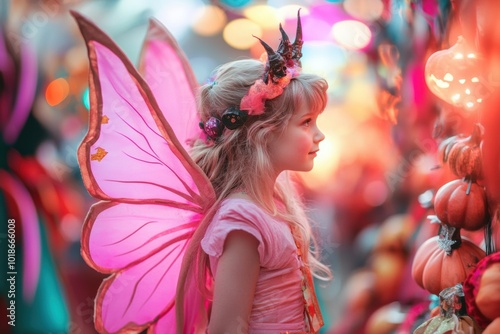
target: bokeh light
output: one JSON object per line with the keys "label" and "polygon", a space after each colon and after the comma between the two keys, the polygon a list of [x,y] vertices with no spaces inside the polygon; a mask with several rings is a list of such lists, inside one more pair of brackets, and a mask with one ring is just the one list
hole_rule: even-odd
{"label": "bokeh light", "polygon": [[346,13],[344,9],[341,5],[321,2],[315,4],[310,6],[310,15],[327,23],[331,25],[344,20],[353,19],[353,17]]}
{"label": "bokeh light", "polygon": [[310,15],[301,19],[304,39],[306,41],[327,41],[331,40],[330,33],[331,29],[331,25],[320,18]]}
{"label": "bokeh light", "polygon": [[89,88],[86,88],[82,95],[82,102],[84,106],[87,110],[90,110],[90,103]]}
{"label": "bokeh light", "polygon": [[300,14],[302,18],[306,16],[310,13],[309,9],[303,6],[301,6],[297,4],[289,4],[279,7],[277,11],[280,18],[281,23],[282,22],[288,19],[296,19],[298,12],[300,8]]}
{"label": "bokeh light", "polygon": [[225,13],[221,8],[211,5],[201,7],[195,14],[195,17],[193,25],[193,30],[198,34],[204,36],[212,36],[220,33],[226,24],[227,20],[227,17]]}
{"label": "bokeh light", "polygon": [[69,84],[65,78],[58,78],[49,83],[46,89],[45,95],[47,103],[51,106],[55,106],[59,104],[66,99],[69,93]]}
{"label": "bokeh light", "polygon": [[156,17],[175,37],[176,39],[181,40],[190,30],[194,23],[195,17],[194,15],[200,7],[206,5],[200,0],[185,0],[177,2],[175,6],[166,6],[162,10],[157,12]]}
{"label": "bokeh light", "polygon": [[364,20],[372,21],[376,20],[380,18],[384,10],[384,3],[380,0],[345,0],[343,4],[346,12],[356,18]]}
{"label": "bokeh light", "polygon": [[370,43],[372,36],[371,32],[368,26],[361,22],[353,20],[346,20],[336,23],[332,28],[331,33],[335,41],[340,45],[348,49],[353,50],[357,50],[362,49]]}
{"label": "bokeh light", "polygon": [[252,0],[220,0],[220,3],[227,6],[235,8],[241,8],[250,4],[254,1]]}
{"label": "bokeh light", "polygon": [[244,9],[243,14],[249,19],[253,21],[259,25],[264,29],[276,29],[280,22],[280,16],[277,9],[266,5],[256,5]]}
{"label": "bokeh light", "polygon": [[252,21],[248,19],[237,19],[232,21],[227,24],[223,31],[223,37],[227,44],[236,49],[245,50],[250,48],[254,44],[258,41],[254,36],[261,38],[262,34],[262,30],[259,25]]}
{"label": "bokeh light", "polygon": [[336,81],[340,73],[339,69],[346,65],[347,61],[347,55],[345,50],[330,42],[309,42],[308,44],[304,44],[303,49],[302,66],[305,72],[316,74],[326,79],[329,84],[329,89],[332,89],[334,81]]}

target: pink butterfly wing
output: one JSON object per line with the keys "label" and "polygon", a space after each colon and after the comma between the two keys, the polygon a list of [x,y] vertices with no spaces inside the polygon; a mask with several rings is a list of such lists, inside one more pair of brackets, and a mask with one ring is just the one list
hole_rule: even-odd
{"label": "pink butterfly wing", "polygon": [[200,137],[201,131],[198,126],[199,118],[196,109],[195,92],[198,86],[195,76],[185,55],[173,37],[159,21],[151,19],[139,62],[139,70],[146,80],[154,94],[160,108],[168,117],[169,122],[173,129],[180,143],[186,148],[192,140]]}
{"label": "pink butterfly wing", "polygon": [[165,250],[175,249],[182,249],[186,240],[191,236],[200,219],[200,213],[180,208],[151,204],[133,204],[103,201],[93,206],[89,212],[82,236],[82,244],[86,247],[84,256],[89,264],[98,271],[104,273],[112,273],[135,265],[145,260],[152,255]]}
{"label": "pink butterfly wing", "polygon": [[[77,13],[73,12],[89,50],[91,106],[89,130],[78,150],[78,154],[83,180],[88,190],[94,197],[105,200],[94,205],[88,215],[82,231],[82,255],[90,266],[103,273],[113,273],[102,284],[97,295],[95,318],[96,328],[100,333],[138,332],[152,325],[161,318],[172,317],[177,277],[187,242],[200,220],[202,212],[214,202],[215,196],[212,186],[201,170],[190,158],[176,137],[161,111],[149,87],[120,49],[97,27]],[[170,331],[162,328],[162,334]]]}
{"label": "pink butterfly wing", "polygon": [[91,109],[89,130],[78,150],[80,165],[84,182],[90,193],[95,197],[103,199],[120,199],[128,202],[138,200],[153,200],[166,204],[192,204],[192,197],[197,202],[203,202],[204,198],[200,197],[200,190],[210,192],[209,182],[180,144],[159,108],[149,87],[117,46],[101,31],[83,18],[79,18],[78,22],[88,45],[90,64],[90,85]]}
{"label": "pink butterfly wing", "polygon": [[[199,221],[200,215],[186,210],[151,204],[130,204],[107,202],[101,202],[93,206],[89,214],[88,222],[84,227],[82,243],[88,246],[88,263],[101,272],[116,272],[111,277],[104,281],[100,288],[96,304],[96,329],[102,333],[115,333],[125,328],[140,331],[156,321],[161,315],[175,320],[173,309],[176,284],[182,258],[188,239]],[[166,333],[170,330],[175,332],[175,326],[172,322],[159,333]],[[181,225],[178,221],[186,221]]]}

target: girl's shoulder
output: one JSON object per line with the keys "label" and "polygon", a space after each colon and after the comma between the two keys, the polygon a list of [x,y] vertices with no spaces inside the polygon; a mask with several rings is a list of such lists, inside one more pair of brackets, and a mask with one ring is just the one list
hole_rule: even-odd
{"label": "girl's shoulder", "polygon": [[[204,237],[201,242],[202,249],[209,255],[217,257],[222,254],[225,240],[228,234],[232,231],[238,230],[247,232],[256,238],[259,243],[258,249],[261,265],[268,267],[274,267],[277,260],[275,254],[276,248],[293,253],[295,250],[295,244],[291,235],[290,229],[287,223],[270,214],[257,203],[245,194],[238,193],[230,196],[221,201],[219,208],[210,223]],[[284,242],[290,246],[287,248],[282,246]],[[283,256],[277,256],[277,258],[283,258]]]}
{"label": "girl's shoulder", "polygon": [[245,216],[250,214],[251,216],[256,215],[270,216],[262,207],[253,200],[246,194],[241,192],[233,193],[222,201],[218,210],[218,217],[222,216],[229,215]]}
{"label": "girl's shoulder", "polygon": [[265,239],[270,236],[284,233],[288,233],[289,229],[288,223],[285,222],[277,216],[273,215],[259,204],[244,193],[237,193],[228,197],[221,202],[219,208],[211,221],[209,229],[216,231],[220,229],[238,229],[242,227],[247,227],[257,230]]}

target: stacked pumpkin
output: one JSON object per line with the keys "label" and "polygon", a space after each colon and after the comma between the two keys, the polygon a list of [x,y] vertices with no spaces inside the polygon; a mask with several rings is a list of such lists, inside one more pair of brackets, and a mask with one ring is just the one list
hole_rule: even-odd
{"label": "stacked pumpkin", "polygon": [[422,244],[416,252],[412,268],[412,276],[417,283],[432,294],[439,295],[441,291],[463,282],[474,269],[479,261],[486,256],[485,252],[470,240],[461,236],[461,230],[474,231],[484,228],[489,218],[485,190],[478,182],[482,178],[481,145],[483,130],[481,124],[476,124],[473,133],[468,137],[459,135],[448,138],[441,143],[439,150],[440,158],[458,178],[442,186],[437,192],[434,199],[434,209],[436,215],[431,217],[431,222],[440,223],[441,227],[438,235],[429,239]]}

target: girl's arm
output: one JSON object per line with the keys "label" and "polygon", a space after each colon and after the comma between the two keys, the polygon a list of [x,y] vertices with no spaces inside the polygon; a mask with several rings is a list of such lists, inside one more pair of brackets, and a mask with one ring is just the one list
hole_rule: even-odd
{"label": "girl's arm", "polygon": [[257,281],[260,268],[259,256],[257,248],[259,243],[255,237],[248,233],[243,231],[234,231],[229,233],[226,239],[223,252],[219,260],[215,279],[214,296],[209,327],[209,334],[238,333],[248,333],[248,322],[252,306]]}

